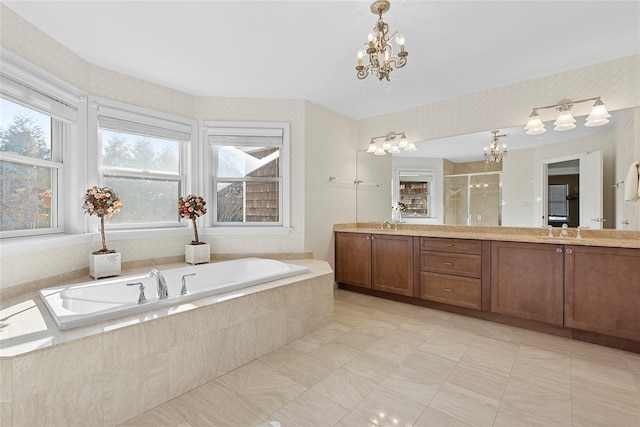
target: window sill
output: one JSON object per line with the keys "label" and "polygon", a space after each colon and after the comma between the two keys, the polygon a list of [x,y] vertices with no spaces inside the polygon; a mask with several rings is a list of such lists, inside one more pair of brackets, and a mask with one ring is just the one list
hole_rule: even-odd
{"label": "window sill", "polygon": [[250,226],[244,227],[210,227],[201,229],[200,234],[208,236],[223,236],[234,235],[238,236],[261,235],[290,235],[292,228],[290,227],[272,227]]}

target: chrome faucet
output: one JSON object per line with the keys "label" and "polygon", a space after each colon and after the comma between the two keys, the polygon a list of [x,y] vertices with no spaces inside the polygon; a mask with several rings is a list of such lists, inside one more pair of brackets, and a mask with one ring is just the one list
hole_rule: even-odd
{"label": "chrome faucet", "polygon": [[159,299],[168,299],[168,288],[165,279],[160,271],[156,269],[151,269],[148,273],[150,277],[152,276],[157,279],[157,294]]}

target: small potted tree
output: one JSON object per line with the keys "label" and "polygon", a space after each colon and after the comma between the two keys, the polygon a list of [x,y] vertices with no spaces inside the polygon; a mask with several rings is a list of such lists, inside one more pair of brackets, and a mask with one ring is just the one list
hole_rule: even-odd
{"label": "small potted tree", "polygon": [[178,199],[178,213],[181,219],[188,219],[192,220],[194,232],[194,240],[189,244],[185,245],[185,262],[192,264],[208,263],[210,260],[210,244],[199,241],[197,226],[197,218],[207,214],[206,203],[201,196],[191,194]]}
{"label": "small potted tree", "polygon": [[90,254],[90,275],[97,279],[103,277],[119,275],[121,271],[121,253],[107,249],[105,234],[105,218],[110,217],[120,211],[122,204],[120,199],[115,191],[107,187],[102,187],[94,186],[86,190],[83,200],[83,208],[86,214],[91,215],[97,215],[100,219],[100,226],[102,245],[101,249]]}

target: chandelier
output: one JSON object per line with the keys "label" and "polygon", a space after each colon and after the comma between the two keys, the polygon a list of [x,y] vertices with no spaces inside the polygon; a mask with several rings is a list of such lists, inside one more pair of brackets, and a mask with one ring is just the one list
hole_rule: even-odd
{"label": "chandelier", "polygon": [[499,163],[508,154],[506,144],[502,144],[499,139],[501,137],[506,137],[509,135],[505,134],[499,135],[500,130],[494,130],[490,132],[493,134],[492,141],[490,146],[484,148],[484,157],[487,163],[493,162]]}
{"label": "chandelier", "polygon": [[555,108],[560,113],[554,123],[554,130],[559,131],[564,131],[574,129],[576,121],[570,111],[575,104],[591,101],[595,101],[591,111],[585,122],[585,126],[590,127],[594,127],[603,125],[609,122],[608,118],[611,117],[600,97],[596,97],[575,101],[564,100],[557,104],[548,106],[534,108],[525,127],[526,133],[530,135],[536,135],[546,132],[545,126],[539,116],[537,110]]}
{"label": "chandelier", "polygon": [[[370,75],[376,76],[381,81],[385,80],[389,81],[389,75],[393,71],[394,67],[399,69],[406,65],[408,53],[404,49],[405,40],[402,34],[395,32],[390,37],[388,33],[389,29],[387,23],[383,22],[382,15],[391,8],[389,2],[385,0],[377,0],[370,7],[371,12],[379,16],[377,23],[373,28],[373,32],[368,34],[368,42],[364,44],[357,54],[358,60],[358,64],[356,68],[358,79],[363,79]],[[395,42],[399,47],[400,50],[397,56],[393,56],[393,47],[390,41],[395,35]],[[369,65],[363,65],[363,59],[366,53],[369,58]]]}
{"label": "chandelier", "polygon": [[392,153],[399,153],[401,148],[405,151],[417,151],[415,144],[413,142],[409,143],[404,133],[405,132],[399,133],[391,132],[386,135],[371,138],[371,140],[367,152],[376,155],[385,155],[387,152]]}

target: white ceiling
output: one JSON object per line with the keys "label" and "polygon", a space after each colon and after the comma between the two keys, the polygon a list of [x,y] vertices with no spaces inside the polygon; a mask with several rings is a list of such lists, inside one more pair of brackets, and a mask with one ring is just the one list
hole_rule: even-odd
{"label": "white ceiling", "polygon": [[377,83],[364,90],[355,75],[356,53],[377,19],[369,10],[371,1],[2,1],[10,8],[85,60],[99,66],[192,94],[206,96],[305,99],[355,119],[361,119],[552,74],[630,55],[640,53],[640,1],[391,1],[391,9],[383,16],[392,31],[400,30],[405,36],[409,62],[404,69],[392,72],[399,78],[388,92]]}

